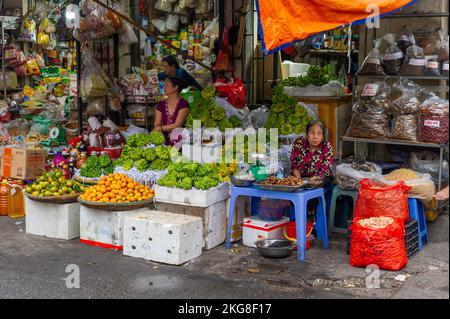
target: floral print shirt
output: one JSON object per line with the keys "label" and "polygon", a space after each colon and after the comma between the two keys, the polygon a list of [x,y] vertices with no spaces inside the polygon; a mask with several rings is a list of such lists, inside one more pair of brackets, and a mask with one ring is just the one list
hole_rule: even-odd
{"label": "floral print shirt", "polygon": [[302,177],[310,177],[317,176],[321,178],[328,176],[332,176],[332,167],[334,160],[332,145],[328,142],[322,142],[315,151],[311,149],[306,137],[299,137],[294,143],[292,149],[291,158],[290,158],[292,170],[299,170]]}

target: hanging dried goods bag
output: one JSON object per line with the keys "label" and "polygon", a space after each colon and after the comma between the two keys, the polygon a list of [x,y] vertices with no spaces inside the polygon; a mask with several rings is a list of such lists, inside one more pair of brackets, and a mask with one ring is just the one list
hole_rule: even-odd
{"label": "hanging dried goods bag", "polygon": [[82,76],[80,84],[80,96],[85,98],[90,97],[94,97],[105,96],[113,85],[113,84],[109,77],[100,65],[93,58],[90,54],[86,54],[86,56],[83,60],[82,70]]}
{"label": "hanging dried goods bag", "polygon": [[444,31],[442,29],[440,30],[439,31],[439,40],[438,57],[438,61],[448,61],[449,59],[449,45],[448,34],[446,35]]}
{"label": "hanging dried goods bag", "polygon": [[398,41],[397,42],[397,46],[402,50],[405,55],[406,53],[406,51],[409,46],[411,46],[411,43],[409,38],[410,32],[406,33],[402,33],[400,36]]}
{"label": "hanging dried goods bag", "polygon": [[383,56],[380,51],[381,39],[378,39],[374,40],[374,47],[370,52],[364,61],[362,66],[359,72],[359,74],[364,75],[386,75],[386,74],[383,68],[382,63]]}
{"label": "hanging dried goods bag", "polygon": [[399,48],[395,42],[395,34],[389,33],[382,38],[389,43],[389,47],[385,51],[383,55],[383,65],[385,73],[389,75],[397,75],[400,71],[404,60],[404,56],[403,51]]}
{"label": "hanging dried goods bag", "polygon": [[381,269],[395,271],[402,269],[407,265],[407,261],[406,249],[404,241],[405,232],[404,223],[401,219],[397,219],[389,217],[376,217],[374,218],[355,218],[351,226],[350,259],[350,265],[353,267],[365,267],[369,265],[376,265]]}
{"label": "hanging dried goods bag", "polygon": [[348,136],[367,138],[377,138],[389,136],[389,124],[390,116],[389,112],[390,104],[389,106],[390,87],[384,82],[378,82],[376,83],[369,83],[365,85],[358,102],[353,107],[353,113],[350,126],[347,133]]}
{"label": "hanging dried goods bag", "polygon": [[442,144],[447,144],[449,140],[448,133],[449,135],[449,101],[436,96],[433,96],[425,101],[420,107],[420,114],[418,138],[420,142],[424,142]]}
{"label": "hanging dried goods bag", "polygon": [[354,214],[355,217],[367,218],[372,217],[390,217],[403,219],[405,221],[409,219],[408,196],[408,192],[411,188],[403,182],[399,182],[392,186],[384,187],[367,179],[362,179],[360,182],[360,186],[356,203]]}
{"label": "hanging dried goods bag", "polygon": [[416,76],[423,76],[426,66],[426,59],[424,55],[423,49],[416,44],[415,39],[412,34],[410,37],[411,46],[407,48],[406,53],[406,57],[402,66],[401,72],[403,75]]}

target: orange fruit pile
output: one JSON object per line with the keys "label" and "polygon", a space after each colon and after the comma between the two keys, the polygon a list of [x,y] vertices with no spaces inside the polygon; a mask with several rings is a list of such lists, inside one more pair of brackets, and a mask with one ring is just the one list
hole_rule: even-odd
{"label": "orange fruit pile", "polygon": [[106,176],[101,177],[97,185],[89,187],[84,194],[80,196],[81,200],[109,203],[126,203],[146,200],[151,198],[154,196],[154,192],[147,186],[138,183],[124,174],[109,174],[107,178]]}

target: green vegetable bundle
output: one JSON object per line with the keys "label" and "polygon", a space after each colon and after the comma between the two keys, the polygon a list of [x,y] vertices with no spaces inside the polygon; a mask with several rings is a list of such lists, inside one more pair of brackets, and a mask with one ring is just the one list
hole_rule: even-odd
{"label": "green vegetable bundle", "polygon": [[130,147],[143,147],[149,145],[147,144],[152,144],[157,146],[163,144],[165,140],[164,135],[160,132],[154,131],[156,132],[146,133],[134,134],[130,136],[127,140],[127,145]]}
{"label": "green vegetable bundle", "polygon": [[205,164],[203,165],[193,162],[187,163],[174,163],[169,166],[167,174],[157,181],[157,185],[163,186],[173,188],[173,187],[188,190],[194,188],[202,190],[207,190],[220,184],[223,180],[217,169],[216,164]]}
{"label": "green vegetable bundle", "polygon": [[281,82],[281,85],[285,86],[304,87],[308,85],[322,86],[327,84],[331,81],[336,80],[335,75],[331,74],[330,68],[328,65],[323,67],[317,66],[310,66],[308,69],[307,74],[299,77],[289,77]]}
{"label": "green vegetable bundle", "polygon": [[171,147],[166,147],[159,145],[154,148],[131,147],[130,145],[127,145],[123,148],[122,155],[115,163],[116,166],[124,167],[122,168],[127,171],[135,167],[141,172],[144,172],[148,170],[154,170],[159,171],[164,170],[168,167],[171,162]]}
{"label": "green vegetable bundle", "polygon": [[81,177],[90,178],[98,178],[103,175],[107,175],[113,173],[114,169],[113,167],[113,163],[111,159],[108,155],[102,155],[98,157],[94,156],[90,156],[88,159],[80,169],[79,174]]}

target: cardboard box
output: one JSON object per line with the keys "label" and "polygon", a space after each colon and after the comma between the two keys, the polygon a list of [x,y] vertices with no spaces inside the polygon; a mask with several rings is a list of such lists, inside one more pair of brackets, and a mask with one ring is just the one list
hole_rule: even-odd
{"label": "cardboard box", "polygon": [[11,147],[4,147],[2,152],[1,169],[0,175],[7,178],[26,179],[36,179],[45,173],[46,152],[42,149],[30,149]]}
{"label": "cardboard box", "polygon": [[283,233],[285,225],[289,222],[289,218],[285,217],[278,221],[268,221],[264,220],[257,216],[251,216],[253,217],[244,218],[243,233],[243,245],[251,247],[256,247],[255,242],[261,239],[283,239],[284,237]]}

